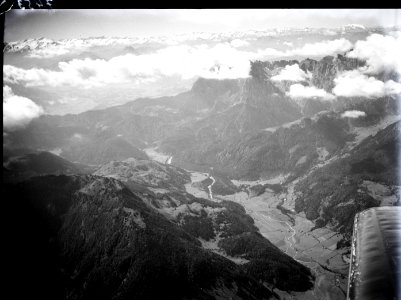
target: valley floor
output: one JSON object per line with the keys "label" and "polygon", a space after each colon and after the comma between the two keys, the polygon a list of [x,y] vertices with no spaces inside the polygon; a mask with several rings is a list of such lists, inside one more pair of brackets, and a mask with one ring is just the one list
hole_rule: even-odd
{"label": "valley floor", "polygon": [[[303,213],[297,214],[293,211],[294,205],[293,188],[295,183],[290,183],[287,187],[287,192],[276,194],[272,191],[267,190],[264,194],[252,198],[244,191],[227,196],[213,195],[213,201],[226,200],[233,201],[242,205],[253,219],[261,234],[269,240],[284,252],[312,270],[316,277],[314,289],[303,293],[294,292],[290,293],[278,290],[274,290],[283,299],[316,300],[320,299],[335,300],[341,300],[346,298],[346,292],[349,266],[347,253],[349,252],[347,248],[336,249],[337,242],[342,239],[342,236],[326,227],[312,230],[314,223],[306,218]],[[209,177],[207,173],[189,171],[191,175],[191,182],[185,185],[187,192],[197,197],[210,199],[210,194],[199,187],[198,183]],[[158,152],[154,149],[146,153],[153,159],[164,163],[169,156]],[[266,182],[238,181],[232,180],[235,185],[254,185]],[[272,180],[268,180],[269,183],[281,183],[285,177],[280,176]],[[276,206],[280,205],[292,213],[285,214]],[[212,251],[220,253],[212,247],[207,247]],[[207,246],[207,243],[202,243]]]}
{"label": "valley floor", "polygon": [[[342,239],[341,235],[327,228],[323,228],[311,230],[314,226],[313,222],[309,220],[302,214],[295,213],[286,215],[276,207],[281,204],[289,210],[293,210],[292,191],[292,186],[289,186],[288,193],[275,194],[271,191],[256,197],[249,197],[247,193],[243,192],[225,196],[214,196],[213,199],[217,201],[225,199],[239,203],[245,208],[247,212],[254,220],[262,235],[283,251],[312,270],[316,277],[315,286],[313,290],[303,293],[289,293],[280,291],[276,291],[282,299],[307,299],[311,300],[324,299],[332,300],[339,299],[345,299],[349,266],[348,262],[347,249],[336,249],[337,242]],[[187,192],[200,197],[208,197],[207,193],[198,189],[192,185],[187,184]],[[207,174],[192,172],[192,180],[195,182],[207,178]]]}

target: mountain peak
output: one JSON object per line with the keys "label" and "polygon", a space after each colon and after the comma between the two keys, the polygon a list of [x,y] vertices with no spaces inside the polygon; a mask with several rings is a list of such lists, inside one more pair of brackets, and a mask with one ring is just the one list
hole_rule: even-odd
{"label": "mountain peak", "polygon": [[191,91],[197,95],[205,99],[208,98],[214,98],[229,91],[234,91],[238,86],[238,79],[211,79],[200,77],[195,81],[192,87]]}

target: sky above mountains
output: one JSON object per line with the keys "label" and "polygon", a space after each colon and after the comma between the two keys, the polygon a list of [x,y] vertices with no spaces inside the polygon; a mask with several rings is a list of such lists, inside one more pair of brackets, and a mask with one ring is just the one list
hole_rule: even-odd
{"label": "sky above mountains", "polygon": [[253,30],[262,30],[274,28],[293,27],[297,28],[314,27],[333,28],[355,23],[365,26],[381,26],[385,27],[396,26],[401,26],[400,10],[394,9],[385,9],[381,10],[373,9],[253,9],[182,9],[178,10],[170,9],[140,10],[12,10],[6,14],[5,42],[34,38],[44,37],[54,39],[82,38],[97,36],[115,36],[119,37],[132,36],[154,36],[189,33],[198,31],[207,32],[219,32]]}

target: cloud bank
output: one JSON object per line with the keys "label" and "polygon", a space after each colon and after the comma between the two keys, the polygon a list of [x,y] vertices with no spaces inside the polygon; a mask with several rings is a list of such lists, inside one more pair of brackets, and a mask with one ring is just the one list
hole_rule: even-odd
{"label": "cloud bank", "polygon": [[307,57],[316,56],[322,56],[333,55],[339,53],[344,53],[352,48],[352,43],[346,39],[342,38],[341,39],[331,40],[314,43],[307,44],[300,48],[299,48],[285,52],[286,56],[303,56]]}
{"label": "cloud bank", "polygon": [[[339,39],[305,45],[301,48],[283,51],[270,48],[260,49],[254,52],[240,49],[239,46],[245,46],[247,42],[240,40],[234,40],[229,43],[220,43],[213,46],[203,44],[194,46],[184,45],[169,46],[154,52],[140,55],[128,54],[117,56],[108,60],[100,59],[75,59],[65,62],[59,62],[57,70],[52,70],[37,68],[24,69],[9,65],[4,65],[4,79],[5,83],[23,84],[30,87],[35,86],[68,86],[86,88],[92,88],[108,84],[127,83],[140,84],[147,81],[155,81],[161,77],[177,75],[184,79],[189,79],[199,76],[207,78],[223,79],[232,78],[244,78],[249,76],[250,60],[274,59],[279,57],[328,55],[344,51],[350,47],[351,43],[344,39]],[[50,47],[41,49],[31,55],[58,55],[73,47],[86,47],[87,42],[71,41],[71,45],[64,49]],[[92,39],[89,45],[114,45],[115,41],[111,39]],[[290,76],[290,70],[286,70],[284,76]]]}
{"label": "cloud bank", "polygon": [[368,66],[365,72],[369,74],[376,74],[382,72],[394,71],[401,74],[401,35],[389,35],[385,36],[378,34],[369,35],[365,41],[357,41],[353,50],[347,54],[348,57],[361,59],[366,61]]}
{"label": "cloud bank", "polygon": [[301,69],[300,69],[298,64],[293,64],[295,65],[288,65],[284,68],[281,71],[278,75],[271,77],[271,80],[276,81],[289,81],[298,82],[305,81],[311,77],[310,75],[306,73]]}
{"label": "cloud bank", "polygon": [[334,79],[335,85],[332,91],[336,96],[349,97],[357,97],[376,98],[391,95],[396,95],[401,93],[401,83],[396,82],[392,80],[387,81],[383,82],[373,77],[370,77],[362,73],[358,70],[352,70],[340,74]]}
{"label": "cloud bank", "polygon": [[167,47],[151,54],[136,55],[130,54],[114,57],[109,60],[99,59],[76,59],[66,62],[59,62],[57,71],[36,68],[26,69],[19,68],[9,65],[4,65],[4,81],[10,83],[21,83],[27,86],[61,86],[65,85],[89,88],[116,83],[137,82],[141,83],[145,80],[156,80],[160,77],[165,76],[179,75],[184,79],[189,79],[198,76],[209,78],[239,78],[248,77],[249,71],[249,59],[257,56],[251,52],[239,51],[227,43],[223,43],[212,47],[201,45],[193,47],[185,45]]}
{"label": "cloud bank", "polygon": [[43,113],[43,109],[31,100],[27,98],[15,95],[10,87],[6,86],[3,89],[3,127],[10,131],[15,130],[21,128],[25,126],[33,119],[38,117]]}
{"label": "cloud bank", "polygon": [[235,39],[230,42],[230,45],[236,48],[240,47],[249,46],[250,44],[249,42],[239,39]]}
{"label": "cloud bank", "polygon": [[326,92],[325,90],[316,88],[317,87],[304,86],[301,84],[295,84],[291,85],[289,90],[286,94],[291,98],[295,99],[316,98],[318,98],[322,100],[333,100],[335,97],[331,94]]}
{"label": "cloud bank", "polygon": [[277,58],[302,57],[321,57],[325,56],[334,55],[348,51],[352,48],[353,44],[346,39],[342,38],[341,39],[331,40],[326,40],[321,42],[311,43],[306,44],[301,47],[284,51],[282,51],[272,48],[268,48],[258,51],[257,53],[260,58],[266,57],[269,58]]}

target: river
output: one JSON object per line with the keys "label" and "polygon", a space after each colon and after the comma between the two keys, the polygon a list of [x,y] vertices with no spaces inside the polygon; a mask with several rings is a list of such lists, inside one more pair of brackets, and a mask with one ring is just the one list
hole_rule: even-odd
{"label": "river", "polygon": [[[294,293],[278,292],[283,299],[300,299],[304,300],[327,299],[331,300],[340,299],[345,299],[349,264],[343,258],[347,251],[346,249],[336,250],[336,244],[343,236],[325,227],[320,229],[311,230],[314,226],[313,222],[307,219],[303,213],[297,215],[294,211],[294,204],[293,185],[289,184],[287,192],[277,194],[269,190],[259,196],[249,197],[248,193],[242,192],[226,196],[215,196],[215,198],[230,200],[239,203],[245,208],[247,212],[254,220],[262,235],[268,239],[284,252],[312,270],[316,277],[314,289],[304,293]],[[290,217],[277,207],[281,205],[288,211],[292,212]]]}
{"label": "river", "polygon": [[[314,289],[303,293],[295,292],[291,293],[275,290],[282,299],[317,300],[323,299],[332,300],[342,300],[346,298],[346,293],[349,265],[346,256],[347,249],[336,249],[337,242],[342,239],[342,236],[326,227],[310,231],[314,226],[313,222],[307,219],[303,213],[297,214],[294,211],[295,200],[294,191],[295,182],[289,184],[285,192],[275,193],[270,190],[259,196],[251,197],[244,191],[230,195],[222,196],[213,194],[213,186],[216,180],[207,173],[188,171],[191,175],[191,182],[185,185],[187,192],[195,196],[215,201],[230,200],[241,204],[253,219],[261,234],[269,240],[284,252],[312,270],[316,277]],[[154,149],[149,149],[148,155],[158,161],[164,163],[171,162],[172,157],[158,152]],[[207,191],[201,189],[199,183],[209,177],[213,182],[207,187]],[[233,181],[235,185],[245,184],[251,186],[262,182],[260,181]],[[267,182],[272,183],[282,182],[284,177],[280,176]]]}
{"label": "river", "polygon": [[[215,201],[230,200],[241,204],[249,215],[253,218],[262,235],[269,240],[284,252],[312,270],[316,278],[314,289],[304,293],[277,291],[282,299],[316,300],[320,299],[337,300],[345,300],[349,265],[344,256],[348,253],[346,249],[336,249],[337,242],[342,239],[341,235],[325,227],[311,231],[314,226],[313,222],[307,219],[303,213],[297,214],[294,211],[295,198],[293,194],[295,182],[287,187],[287,191],[277,194],[269,190],[259,196],[251,197],[245,191],[225,196],[215,195],[208,198]],[[191,172],[194,182],[205,179],[210,175],[206,173]],[[201,191],[193,192],[199,188],[192,186],[187,191],[199,197]],[[202,197],[206,198],[207,193],[203,191]],[[258,182],[249,182],[250,186]],[[212,192],[212,185],[207,188]],[[284,208],[280,210],[280,205]]]}

